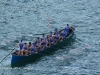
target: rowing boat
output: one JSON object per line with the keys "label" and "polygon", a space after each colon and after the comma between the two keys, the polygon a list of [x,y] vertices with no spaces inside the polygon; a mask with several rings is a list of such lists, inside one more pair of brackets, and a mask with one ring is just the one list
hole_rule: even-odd
{"label": "rowing boat", "polygon": [[33,54],[25,56],[20,56],[16,55],[13,53],[12,52],[11,66],[13,67],[22,66],[26,64],[27,63],[32,62],[37,60],[37,58],[39,58],[45,55],[49,55],[47,54],[50,53],[64,46],[64,44],[65,46],[67,41],[68,43],[69,38],[73,36],[74,32],[74,31],[76,29],[72,28],[75,29],[73,30],[70,29],[70,33],[69,34],[65,39],[61,41],[56,44],[52,45],[51,47],[47,47],[47,48],[43,50]]}

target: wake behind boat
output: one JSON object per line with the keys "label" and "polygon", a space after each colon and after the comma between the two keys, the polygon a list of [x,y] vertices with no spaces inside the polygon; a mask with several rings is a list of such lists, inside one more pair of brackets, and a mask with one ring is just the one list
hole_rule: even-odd
{"label": "wake behind boat", "polygon": [[[23,65],[29,62],[34,61],[38,58],[47,54],[48,53],[52,52],[56,50],[58,50],[56,49],[60,46],[63,46],[64,43],[67,42],[70,37],[73,36],[74,32],[75,29],[72,27],[70,27],[67,35],[65,36],[67,37],[61,38],[61,41],[60,38],[57,42],[57,40],[52,44],[51,44],[48,46],[44,48],[37,50],[39,51],[36,50],[32,53],[25,55],[19,55],[15,53],[17,52],[14,52],[12,53],[11,66],[14,67]],[[59,33],[63,32],[64,29],[61,30],[57,32],[59,32]],[[55,34],[55,32],[53,36],[57,35]],[[60,35],[61,37],[61,34]],[[34,41],[34,43],[35,43],[35,42]]]}

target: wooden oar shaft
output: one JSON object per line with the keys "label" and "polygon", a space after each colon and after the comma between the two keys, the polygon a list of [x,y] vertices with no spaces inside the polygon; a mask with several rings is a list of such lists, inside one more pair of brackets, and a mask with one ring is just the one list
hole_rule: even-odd
{"label": "wooden oar shaft", "polygon": [[5,55],[7,56],[3,58],[0,63],[9,55],[11,54],[11,52],[16,48],[12,49],[10,53],[7,55]]}
{"label": "wooden oar shaft", "polygon": [[50,29],[50,20],[47,12],[47,16],[48,26]]}
{"label": "wooden oar shaft", "polygon": [[[38,35],[47,34],[49,33],[44,33],[40,34],[35,34],[33,35]],[[64,29],[60,30],[58,31],[60,32]]]}
{"label": "wooden oar shaft", "polygon": [[[75,27],[71,27],[72,30],[75,30]],[[38,34],[33,34],[36,35],[41,35],[44,33],[41,34],[42,33]],[[62,29],[58,32],[60,32],[65,29]],[[49,33],[45,33],[44,34],[48,34]]]}
{"label": "wooden oar shaft", "polygon": [[[36,35],[41,35],[44,33],[41,34],[33,34]],[[49,33],[45,33],[44,34],[48,34]]]}

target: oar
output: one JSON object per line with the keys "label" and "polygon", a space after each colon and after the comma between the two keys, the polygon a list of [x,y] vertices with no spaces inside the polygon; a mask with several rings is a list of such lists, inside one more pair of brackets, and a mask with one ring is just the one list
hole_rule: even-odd
{"label": "oar", "polygon": [[40,34],[35,34],[33,35],[38,35],[47,34],[49,33],[44,33]]}
{"label": "oar", "polygon": [[31,37],[34,38],[39,38],[37,37]]}
{"label": "oar", "polygon": [[14,49],[16,48],[12,49],[12,51],[2,59],[0,63],[9,55],[10,55],[13,50],[16,50]]}
{"label": "oar", "polygon": [[50,20],[47,12],[47,18],[48,24],[48,28],[50,28]]}
{"label": "oar", "polygon": [[[78,26],[75,26],[75,25],[71,27],[72,30],[76,30],[74,29]],[[35,34],[33,35],[38,35],[47,34],[49,33],[44,33],[40,34]],[[60,32],[64,29],[62,29],[58,32]],[[48,22],[49,24],[49,21]]]}
{"label": "oar", "polygon": [[[48,24],[48,28],[50,28],[50,21],[48,16],[48,12],[47,14],[47,18]],[[41,34],[33,34],[36,35],[41,35],[44,33]],[[45,33],[44,34],[48,34],[49,33]]]}
{"label": "oar", "polygon": [[[38,34],[33,34],[36,35],[48,34],[50,32],[46,33]],[[60,33],[63,29],[59,31]]]}

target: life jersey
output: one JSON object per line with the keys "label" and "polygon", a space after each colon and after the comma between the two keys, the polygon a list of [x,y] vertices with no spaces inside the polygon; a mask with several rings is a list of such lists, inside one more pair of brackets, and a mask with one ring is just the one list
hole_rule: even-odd
{"label": "life jersey", "polygon": [[38,43],[35,45],[38,47],[40,47],[40,44]]}
{"label": "life jersey", "polygon": [[62,32],[61,35],[61,36],[65,38],[66,36],[66,32]]}
{"label": "life jersey", "polygon": [[23,47],[23,43],[21,41],[19,44],[20,49],[21,51]]}
{"label": "life jersey", "polygon": [[42,40],[46,41],[46,39],[47,38],[43,37]]}
{"label": "life jersey", "polygon": [[52,35],[50,32],[49,36],[51,37]]}
{"label": "life jersey", "polygon": [[27,46],[24,46],[23,49],[26,50],[28,49]]}
{"label": "life jersey", "polygon": [[35,44],[39,43],[40,42],[40,38],[39,40],[36,40]]}
{"label": "life jersey", "polygon": [[44,37],[42,38],[43,42],[42,45],[46,45],[46,38]]}
{"label": "life jersey", "polygon": [[50,38],[50,42],[51,44],[54,40],[51,36]]}
{"label": "life jersey", "polygon": [[46,43],[47,42],[43,41],[42,45],[46,45]]}
{"label": "life jersey", "polygon": [[60,32],[56,31],[55,30],[54,35],[59,34],[59,33]]}
{"label": "life jersey", "polygon": [[34,52],[35,49],[33,45],[30,51],[33,52]]}
{"label": "life jersey", "polygon": [[59,39],[59,36],[57,35],[54,37],[57,39]]}

